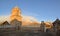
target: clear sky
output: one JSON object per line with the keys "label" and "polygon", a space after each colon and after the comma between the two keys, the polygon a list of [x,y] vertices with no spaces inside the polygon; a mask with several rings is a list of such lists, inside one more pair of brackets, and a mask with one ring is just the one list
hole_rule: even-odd
{"label": "clear sky", "polygon": [[20,9],[21,7],[22,14],[27,16],[31,16],[35,17],[38,21],[44,21],[42,20],[46,21],[51,20],[52,21],[56,19],[56,18],[60,18],[60,0],[0,0],[0,16],[7,16],[11,14],[11,11],[13,7],[18,6]]}

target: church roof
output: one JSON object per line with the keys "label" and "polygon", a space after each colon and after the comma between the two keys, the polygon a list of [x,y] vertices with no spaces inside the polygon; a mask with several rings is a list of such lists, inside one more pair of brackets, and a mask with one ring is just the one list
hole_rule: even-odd
{"label": "church roof", "polygon": [[6,21],[1,24],[2,25],[11,25]]}
{"label": "church roof", "polygon": [[16,21],[20,22],[16,19],[15,19],[10,22]]}
{"label": "church roof", "polygon": [[58,19],[56,19],[53,23],[53,25],[57,24],[60,25],[60,20]]}
{"label": "church roof", "polygon": [[11,23],[14,22],[21,22],[16,19],[15,19],[11,21]]}

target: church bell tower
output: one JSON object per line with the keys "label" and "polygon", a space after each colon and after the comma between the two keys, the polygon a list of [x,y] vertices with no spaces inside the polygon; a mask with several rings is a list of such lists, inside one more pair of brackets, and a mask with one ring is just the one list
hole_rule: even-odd
{"label": "church bell tower", "polygon": [[11,12],[10,20],[10,24],[14,26],[17,26],[21,27],[22,21],[21,11],[17,6],[13,8]]}
{"label": "church bell tower", "polygon": [[22,21],[21,11],[17,6],[13,8],[11,13],[10,20],[11,21],[15,19],[19,21]]}

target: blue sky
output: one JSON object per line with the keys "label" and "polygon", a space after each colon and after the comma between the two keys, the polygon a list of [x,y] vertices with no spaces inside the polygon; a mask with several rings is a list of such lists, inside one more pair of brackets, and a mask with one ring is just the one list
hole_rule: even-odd
{"label": "blue sky", "polygon": [[31,16],[35,17],[38,21],[44,21],[42,20],[47,21],[53,21],[57,18],[60,18],[60,0],[0,0],[0,16],[7,16],[11,14],[11,11],[13,7],[18,6],[20,9],[21,7],[22,14],[27,16]]}

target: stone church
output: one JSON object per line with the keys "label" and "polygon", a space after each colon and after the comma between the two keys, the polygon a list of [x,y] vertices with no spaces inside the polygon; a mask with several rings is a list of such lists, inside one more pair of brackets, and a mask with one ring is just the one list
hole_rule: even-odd
{"label": "stone church", "polygon": [[7,29],[12,30],[21,30],[22,22],[21,10],[20,10],[17,6],[13,8],[11,14],[10,19],[10,23],[9,23],[6,21],[0,25],[0,29],[2,29],[2,31],[4,27],[5,30],[9,30]]}

